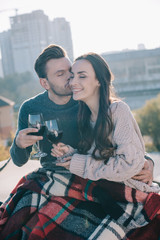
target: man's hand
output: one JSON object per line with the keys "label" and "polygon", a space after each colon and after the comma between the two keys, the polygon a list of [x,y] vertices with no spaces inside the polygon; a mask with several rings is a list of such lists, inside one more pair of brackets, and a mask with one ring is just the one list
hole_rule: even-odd
{"label": "man's hand", "polygon": [[153,168],[154,166],[152,161],[150,160],[146,160],[143,168],[140,173],[133,177],[131,178],[133,179],[141,181],[148,184],[149,185],[151,185],[153,180]]}
{"label": "man's hand", "polygon": [[25,129],[24,129],[20,131],[19,132],[16,138],[16,145],[21,148],[23,149],[34,144],[38,141],[43,139],[43,137],[42,136],[28,135],[29,133],[34,132],[38,132],[38,129],[34,128],[27,128]]}

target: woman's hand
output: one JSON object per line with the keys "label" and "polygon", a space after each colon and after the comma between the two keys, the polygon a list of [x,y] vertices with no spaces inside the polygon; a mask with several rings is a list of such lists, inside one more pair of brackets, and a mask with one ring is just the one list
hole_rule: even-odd
{"label": "woman's hand", "polygon": [[62,143],[58,143],[57,145],[53,144],[52,146],[54,147],[51,149],[51,155],[55,157],[61,157],[68,153],[69,149],[68,145],[66,145]]}
{"label": "woman's hand", "polygon": [[68,156],[70,157],[63,158],[63,162],[56,163],[56,166],[60,166],[65,168],[69,170],[72,156]]}

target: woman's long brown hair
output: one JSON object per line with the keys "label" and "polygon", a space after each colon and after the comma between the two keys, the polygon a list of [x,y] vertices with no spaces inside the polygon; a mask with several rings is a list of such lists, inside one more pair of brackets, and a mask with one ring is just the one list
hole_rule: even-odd
{"label": "woman's long brown hair", "polygon": [[[85,103],[81,101],[79,103],[80,105],[78,117],[79,129],[81,137],[81,141],[80,141],[78,149],[79,153],[83,154],[87,154],[87,152],[91,147],[95,140],[95,148],[92,155],[95,159],[102,159],[106,162],[108,161],[109,157],[113,156],[113,151],[114,153],[115,145],[114,148],[109,138],[109,137],[113,129],[112,116],[111,117],[110,105],[113,101],[117,99],[113,92],[113,88],[112,84],[113,76],[106,61],[99,55],[95,53],[89,53],[78,57],[75,61],[84,59],[90,62],[95,72],[97,78],[100,84],[100,89],[99,110],[97,119],[94,129],[91,125],[90,119],[91,115],[91,111]],[[99,154],[97,154],[97,149],[98,151]]]}

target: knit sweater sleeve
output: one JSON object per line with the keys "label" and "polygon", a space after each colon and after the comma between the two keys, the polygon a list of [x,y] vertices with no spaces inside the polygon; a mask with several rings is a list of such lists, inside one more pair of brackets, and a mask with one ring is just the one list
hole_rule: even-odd
{"label": "knit sweater sleeve", "polygon": [[77,154],[73,155],[71,161],[70,170],[71,172],[84,178],[88,178],[92,180],[105,179],[112,181],[120,182],[129,179],[140,172],[144,165],[145,160],[143,155],[145,154],[143,140],[138,126],[128,106],[123,102],[119,102],[117,103],[113,103],[111,107],[112,116],[113,122],[114,127],[112,137],[112,143],[117,147],[113,157],[110,158],[106,165],[103,160],[96,160],[90,155],[83,155]]}

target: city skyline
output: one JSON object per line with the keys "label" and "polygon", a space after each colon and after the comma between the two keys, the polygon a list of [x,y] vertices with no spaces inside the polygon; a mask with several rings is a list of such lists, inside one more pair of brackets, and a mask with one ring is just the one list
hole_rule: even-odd
{"label": "city skyline", "polygon": [[129,49],[137,50],[138,44],[144,44],[147,49],[151,49],[160,47],[160,34],[158,30],[159,26],[160,18],[159,12],[160,8],[160,0],[120,0],[122,1],[114,0],[111,1],[105,0],[96,1],[92,0],[78,2],[73,0],[63,1],[65,0],[53,1],[34,1],[30,2],[30,0],[26,1],[14,0],[15,1],[8,0],[4,1],[0,0],[1,5],[0,6],[0,32],[10,29],[9,17],[16,15],[16,8],[18,14],[30,13],[35,10],[43,10],[50,20],[60,17],[64,17],[70,23],[74,50],[74,57],[89,51],[94,51],[98,53],[102,53],[112,51],[119,51]]}

